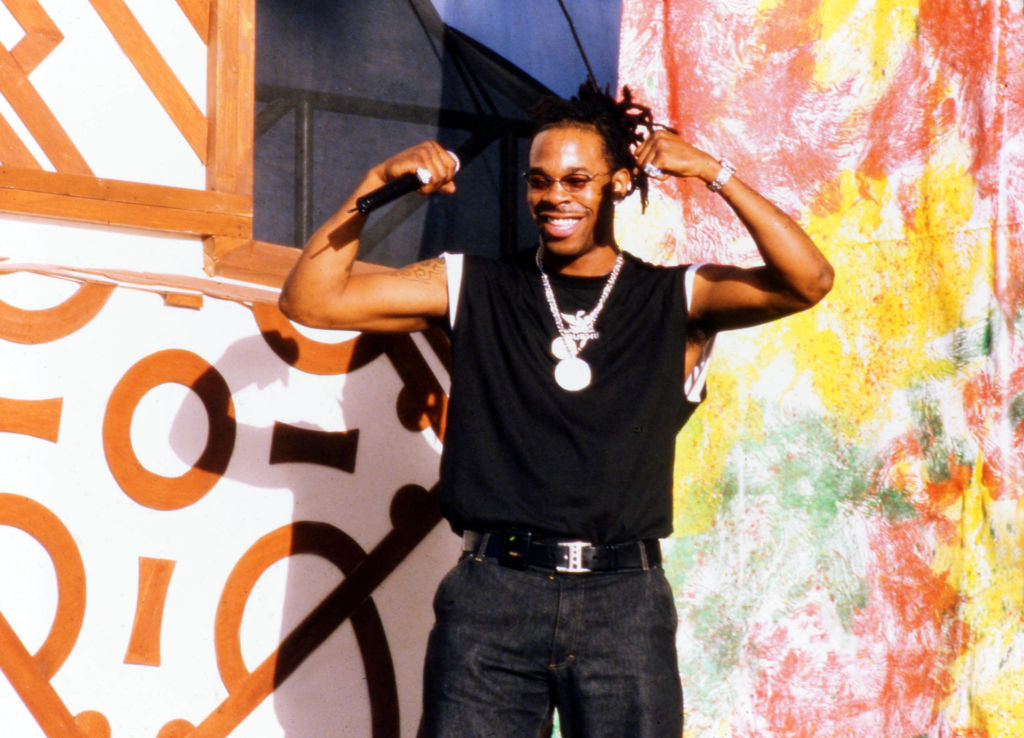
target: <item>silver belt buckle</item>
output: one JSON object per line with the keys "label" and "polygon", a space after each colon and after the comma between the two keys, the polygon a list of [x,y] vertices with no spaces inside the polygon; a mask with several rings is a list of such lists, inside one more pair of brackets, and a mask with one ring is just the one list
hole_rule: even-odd
{"label": "silver belt buckle", "polygon": [[556,571],[564,573],[589,573],[591,570],[583,566],[582,555],[584,548],[590,546],[590,542],[580,541],[570,541],[566,542],[559,542],[558,545],[566,549],[567,557],[567,566],[556,566]]}

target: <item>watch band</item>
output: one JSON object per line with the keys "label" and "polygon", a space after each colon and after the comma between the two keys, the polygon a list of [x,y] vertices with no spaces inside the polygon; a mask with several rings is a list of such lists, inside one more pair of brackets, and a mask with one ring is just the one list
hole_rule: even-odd
{"label": "watch band", "polygon": [[721,167],[714,181],[707,184],[708,189],[714,192],[719,192],[728,181],[736,170],[734,165],[727,159],[723,157],[720,161]]}

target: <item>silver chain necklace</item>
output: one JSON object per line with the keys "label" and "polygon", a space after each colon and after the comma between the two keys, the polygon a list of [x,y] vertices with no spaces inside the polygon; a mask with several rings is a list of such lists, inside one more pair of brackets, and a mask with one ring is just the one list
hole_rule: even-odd
{"label": "silver chain necklace", "polygon": [[554,375],[556,381],[564,390],[576,392],[586,387],[591,383],[592,374],[589,364],[577,355],[589,340],[598,338],[598,334],[594,329],[596,322],[615,283],[621,270],[624,260],[622,253],[618,254],[616,261],[594,308],[589,313],[579,310],[573,317],[567,316],[572,324],[571,328],[567,328],[542,262],[543,245],[539,245],[535,258],[542,282],[547,303],[555,322],[559,335],[552,341],[551,352],[559,360],[555,366]]}

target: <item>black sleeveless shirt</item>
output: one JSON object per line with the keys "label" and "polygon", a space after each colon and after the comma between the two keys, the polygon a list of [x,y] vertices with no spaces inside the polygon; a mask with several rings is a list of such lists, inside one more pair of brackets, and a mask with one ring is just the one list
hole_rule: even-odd
{"label": "black sleeveless shirt", "polygon": [[[684,356],[686,333],[685,267],[656,267],[626,254],[622,270],[595,325],[599,337],[589,341],[578,355],[592,367],[592,383],[581,391],[569,392],[555,382],[552,343],[558,334],[534,259],[535,248],[502,260],[465,255],[451,332],[453,361],[446,436],[441,463],[440,507],[455,531],[521,529],[549,539],[582,540],[602,544],[668,536],[672,528],[672,498],[675,437],[696,407],[684,397]],[[550,274],[560,313],[589,312],[596,304],[608,277],[580,278]]]}

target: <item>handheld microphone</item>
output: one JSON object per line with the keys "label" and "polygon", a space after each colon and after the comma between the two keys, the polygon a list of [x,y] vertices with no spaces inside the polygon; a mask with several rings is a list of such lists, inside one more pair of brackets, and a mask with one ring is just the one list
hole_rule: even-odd
{"label": "handheld microphone", "polygon": [[[410,172],[402,175],[356,200],[356,209],[364,215],[404,195],[414,191],[431,181],[432,176],[429,170],[421,167],[415,172]],[[459,171],[460,161],[457,155],[449,149],[446,153],[455,161],[455,173]]]}

